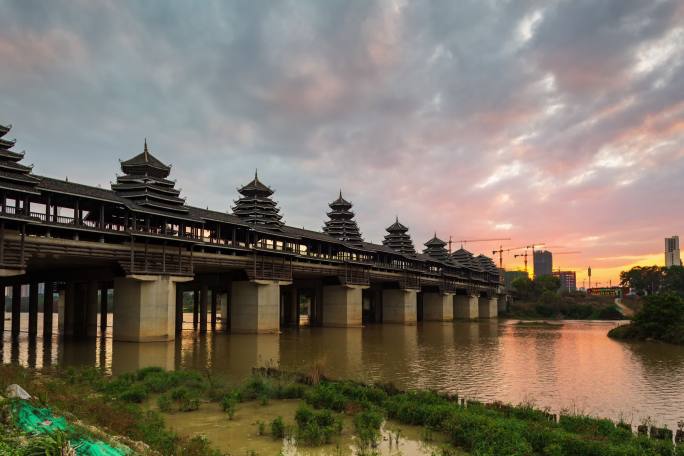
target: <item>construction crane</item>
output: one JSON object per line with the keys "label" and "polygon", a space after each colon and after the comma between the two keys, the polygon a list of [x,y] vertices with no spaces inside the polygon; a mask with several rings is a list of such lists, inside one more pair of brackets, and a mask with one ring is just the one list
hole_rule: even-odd
{"label": "construction crane", "polygon": [[512,239],[508,238],[502,238],[480,239],[457,240],[452,240],[452,238],[450,235],[448,243],[449,247],[449,251],[451,254],[452,248],[452,243],[457,242],[461,244],[461,248],[463,248],[464,244],[476,242],[480,242],[501,241],[509,241]]}
{"label": "construction crane", "polygon": [[498,254],[499,255],[499,259],[500,269],[503,269],[502,257],[504,252],[509,252],[526,248],[526,246],[523,246],[514,248],[504,249],[500,244],[500,246],[499,250],[494,250],[492,251],[492,255],[494,255]]}

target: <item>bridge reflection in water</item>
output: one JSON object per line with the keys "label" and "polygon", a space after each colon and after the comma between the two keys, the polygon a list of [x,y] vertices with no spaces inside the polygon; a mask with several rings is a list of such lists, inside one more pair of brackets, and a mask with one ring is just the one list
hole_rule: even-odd
{"label": "bridge reflection in water", "polygon": [[648,416],[671,427],[683,419],[684,395],[680,382],[684,375],[684,347],[650,343],[623,344],[605,337],[614,322],[569,322],[553,327],[532,327],[494,320],[467,322],[422,322],[415,325],[369,325],[363,328],[289,328],[278,334],[230,334],[223,332],[198,333],[193,329],[192,314],[186,312],[184,330],[175,341],[139,343],[113,341],[110,327],[107,336],[83,339],[29,337],[25,331],[14,342],[6,332],[1,350],[2,362],[35,367],[58,365],[98,366],[116,374],[150,366],[159,366],[168,369],[189,368],[211,371],[212,375],[237,382],[249,374],[253,366],[273,365],[287,370],[308,371],[315,362],[331,377],[390,382],[402,388],[432,388],[486,401],[502,400],[516,403],[532,399],[540,407],[548,406],[555,411],[566,408],[618,419],[622,417],[635,423]]}

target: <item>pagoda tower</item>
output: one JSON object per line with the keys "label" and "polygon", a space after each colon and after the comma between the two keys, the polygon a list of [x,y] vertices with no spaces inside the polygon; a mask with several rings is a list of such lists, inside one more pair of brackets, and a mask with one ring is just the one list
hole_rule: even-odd
{"label": "pagoda tower", "polygon": [[271,197],[274,192],[259,180],[257,172],[255,171],[254,179],[249,183],[237,190],[242,195],[236,202],[232,209],[234,214],[249,223],[255,225],[261,225],[270,229],[281,230],[283,224],[277,203]]}
{"label": "pagoda tower", "polygon": [[407,234],[408,228],[399,222],[396,216],[395,222],[385,230],[388,232],[383,241],[383,245],[384,245],[402,254],[409,255],[415,255],[416,252],[413,243],[409,234]]}
{"label": "pagoda tower", "polygon": [[329,204],[331,211],[327,213],[329,220],[325,222],[323,229],[324,232],[333,237],[357,246],[362,245],[363,240],[357,224],[354,219],[354,212],[351,211],[352,203],[347,201],[343,197],[340,189],[339,197],[334,201]]}
{"label": "pagoda tower", "polygon": [[468,251],[462,247],[451,254],[451,259],[464,266],[465,267],[479,271],[482,269],[480,265],[479,261],[476,261],[472,253]]}
{"label": "pagoda tower", "polygon": [[446,248],[447,243],[437,237],[435,233],[432,239],[431,239],[424,244],[427,248],[422,252],[438,260],[446,263],[450,262],[450,258],[448,250]]}
{"label": "pagoda tower", "polygon": [[32,174],[32,166],[26,166],[19,163],[24,157],[24,152],[19,153],[9,150],[15,145],[16,140],[3,138],[12,129],[11,125],[4,125],[0,124],[0,186],[9,190],[35,191],[35,187],[41,180]]}
{"label": "pagoda tower", "polygon": [[141,206],[153,209],[181,213],[187,213],[188,209],[185,205],[185,199],[180,197],[180,190],[175,189],[175,181],[167,179],[171,170],[171,166],[166,165],[149,153],[148,146],[145,139],[143,152],[126,161],[121,161],[122,176],[117,175],[117,181],[111,185],[112,190],[120,196],[128,199]]}
{"label": "pagoda tower", "polygon": [[490,258],[484,255],[479,255],[473,259],[478,263],[482,270],[494,275],[498,276],[499,270],[496,265],[494,261]]}

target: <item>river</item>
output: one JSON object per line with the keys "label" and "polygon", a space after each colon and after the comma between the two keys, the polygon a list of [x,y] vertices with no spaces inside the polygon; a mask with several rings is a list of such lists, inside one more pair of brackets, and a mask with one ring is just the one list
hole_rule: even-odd
{"label": "river", "polygon": [[89,365],[102,367],[116,374],[152,365],[173,369],[181,367],[207,370],[216,376],[236,381],[248,375],[253,366],[273,365],[283,369],[307,371],[316,363],[328,376],[369,381],[392,382],[402,388],[430,388],[459,394],[467,398],[485,401],[532,402],[539,407],[548,407],[555,412],[565,409],[618,419],[637,425],[648,417],[673,429],[679,420],[684,420],[684,348],[655,342],[624,343],[609,339],[605,334],[618,323],[595,321],[565,321],[560,325],[522,325],[513,320],[441,323],[420,323],[416,326],[370,325],[362,329],[310,328],[285,330],[279,335],[233,335],[220,332],[197,335],[192,330],[188,313],[182,337],[175,342],[142,344],[113,342],[110,335],[85,341],[65,340],[55,337],[47,344],[40,338],[30,342],[25,331],[14,344],[6,330],[0,352],[3,364],[10,362],[38,368],[50,365]]}

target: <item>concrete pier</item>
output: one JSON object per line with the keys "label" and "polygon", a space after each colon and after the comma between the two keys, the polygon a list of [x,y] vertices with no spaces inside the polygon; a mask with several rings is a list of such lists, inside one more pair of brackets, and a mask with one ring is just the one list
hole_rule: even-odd
{"label": "concrete pier", "polygon": [[15,283],[12,287],[11,310],[11,334],[12,338],[17,338],[19,334],[20,330],[21,306],[21,285]]}
{"label": "concrete pier", "polygon": [[478,296],[474,294],[469,294],[465,295],[454,295],[454,316],[458,319],[477,319],[479,316]]}
{"label": "concrete pier", "polygon": [[48,338],[52,337],[53,330],[54,302],[54,286],[53,282],[47,281],[44,285],[43,319],[43,337]]}
{"label": "concrete pier", "polygon": [[278,333],[280,329],[280,285],[289,284],[286,282],[260,280],[240,281],[232,283],[231,292],[230,318],[231,322],[231,333]]}
{"label": "concrete pier", "polygon": [[390,323],[416,324],[417,320],[417,291],[408,289],[384,289],[382,295],[383,323]]}
{"label": "concrete pier", "polygon": [[453,294],[449,293],[431,292],[423,292],[423,320],[428,321],[452,321],[454,317],[454,307]]}
{"label": "concrete pier", "polygon": [[479,298],[479,318],[496,318],[498,315],[498,301],[496,297],[483,296]]}
{"label": "concrete pier", "polygon": [[114,279],[114,322],[113,333],[115,341],[145,342],[150,341],[167,341],[175,339],[176,310],[176,283],[190,280],[185,277],[146,275],[133,275]]}
{"label": "concrete pier", "polygon": [[362,327],[362,290],[369,287],[351,285],[332,285],[323,287],[323,325],[331,327]]}

